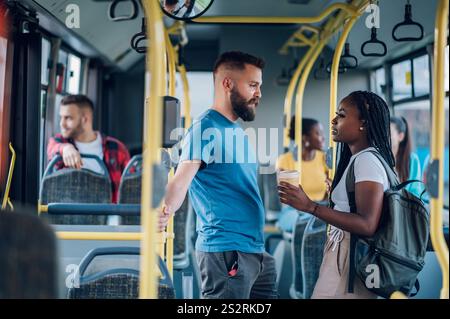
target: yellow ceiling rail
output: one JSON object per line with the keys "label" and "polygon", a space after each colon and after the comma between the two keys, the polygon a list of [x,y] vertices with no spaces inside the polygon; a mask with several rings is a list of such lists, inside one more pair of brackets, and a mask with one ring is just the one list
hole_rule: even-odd
{"label": "yellow ceiling rail", "polygon": [[335,3],[328,7],[317,16],[313,17],[273,17],[251,16],[204,16],[197,18],[193,20],[194,22],[205,23],[250,23],[273,24],[307,24],[316,23],[321,21],[329,15],[335,11],[340,9],[345,11],[352,15],[356,15],[358,12],[353,6],[343,3]]}
{"label": "yellow ceiling rail", "polygon": [[2,210],[6,209],[7,203],[11,208],[13,207],[11,202],[10,199],[9,195],[12,182],[13,173],[16,159],[16,153],[13,147],[11,141],[9,144],[9,148],[11,152],[12,155],[8,174],[6,186],[1,208]]}
{"label": "yellow ceiling rail", "polygon": [[442,214],[444,187],[443,183],[444,171],[444,154],[445,132],[445,119],[444,100],[445,96],[444,81],[445,55],[445,48],[447,44],[447,32],[449,8],[449,4],[448,0],[440,0],[437,7],[436,16],[434,51],[433,78],[432,119],[431,150],[431,160],[439,162],[438,185],[438,194],[437,198],[431,196],[430,205],[431,210],[430,223],[431,240],[439,262],[442,272],[442,287],[440,295],[442,299],[449,299],[449,251],[444,238]]}
{"label": "yellow ceiling rail", "polygon": [[157,235],[156,232],[156,227],[158,215],[158,210],[153,208],[158,206],[158,203],[152,203],[153,185],[153,169],[154,165],[158,165],[160,161],[160,152],[162,137],[162,103],[161,98],[164,94],[165,90],[165,85],[164,76],[166,72],[166,66],[164,52],[166,47],[164,33],[164,26],[160,7],[158,1],[142,1],[144,13],[147,20],[147,33],[149,36],[149,48],[146,55],[146,72],[151,75],[149,89],[150,95],[145,106],[148,110],[145,114],[144,122],[146,122],[144,134],[143,153],[143,167],[147,168],[143,170],[141,197],[141,218],[142,228],[140,277],[139,298],[147,298],[157,299],[157,279],[153,270],[156,261],[155,244]]}

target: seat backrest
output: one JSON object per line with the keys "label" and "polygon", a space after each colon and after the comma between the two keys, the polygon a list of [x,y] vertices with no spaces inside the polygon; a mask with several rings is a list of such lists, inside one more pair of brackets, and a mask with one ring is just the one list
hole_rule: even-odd
{"label": "seat backrest", "polygon": [[[119,188],[118,203],[123,204],[139,204],[141,201],[141,191],[142,169],[142,155],[135,155],[129,162],[123,173]],[[166,151],[162,151],[162,160],[161,165],[154,166],[153,173],[153,195],[152,199],[153,203],[159,203],[165,194],[165,189],[168,179],[168,174],[170,170],[170,157]],[[127,225],[140,225],[141,223],[140,216],[123,216],[120,224]]]}
{"label": "seat backrest", "polygon": [[326,239],[326,223],[319,219],[311,216],[307,224],[304,232],[301,253],[301,263],[303,282],[303,299],[309,299],[313,292],[318,276],[323,257],[323,252]]}
{"label": "seat backrest", "polygon": [[57,272],[56,241],[54,232],[44,221],[37,217],[20,212],[20,209],[16,208],[14,212],[0,212],[0,299],[9,298],[46,298],[57,298]]}
{"label": "seat backrest", "polygon": [[278,194],[277,185],[277,177],[276,172],[271,174],[262,173],[258,174],[258,185],[260,193],[265,209],[266,218],[266,222],[270,223],[275,222],[278,218],[278,214],[281,210],[281,205]]}
{"label": "seat backrest", "polygon": [[309,220],[311,219],[311,215],[304,213],[299,215],[295,224],[292,236],[292,241],[291,246],[293,277],[291,289],[294,289],[295,294],[294,298],[303,298],[303,279],[301,258],[302,250],[303,238],[305,230]]}
{"label": "seat backrest", "polygon": [[[68,289],[68,298],[73,299],[87,299],[91,298],[108,299],[134,299],[138,298],[139,286],[139,261],[140,247],[104,247],[91,250],[83,259],[79,266],[79,287],[73,287]],[[158,256],[158,266],[162,276],[159,281],[158,288],[158,295],[160,299],[173,299],[175,295],[173,283],[165,263]],[[100,256],[108,256],[108,263],[102,262],[98,263]],[[138,257],[136,258],[120,258],[119,255]]]}
{"label": "seat backrest", "polygon": [[[111,203],[112,191],[110,178],[107,170],[103,162],[96,157],[83,155],[83,158],[96,158],[107,173],[100,174],[84,169],[79,169],[65,168],[55,171],[55,165],[61,160],[61,156],[54,157],[48,165],[43,177],[40,190],[40,199],[42,204],[55,203]],[[79,215],[59,215],[57,216],[48,216],[50,222],[54,224],[97,224],[102,225],[106,224],[107,216]]]}
{"label": "seat backrest", "polygon": [[[175,213],[174,222],[174,231],[175,235],[174,242],[174,262],[180,264],[181,260],[188,260],[188,252],[190,243],[191,227],[187,227],[191,222],[193,211],[187,196],[179,210]],[[119,189],[119,204],[138,204],[141,200],[142,155],[139,155],[132,158],[125,169],[123,174]],[[166,151],[162,151],[161,158],[162,158],[161,165],[156,167],[153,172],[154,179],[153,186],[153,201],[159,203],[165,194],[165,189],[168,179],[168,175],[171,165],[170,156]],[[140,225],[141,221],[140,216],[123,216],[121,224],[126,225]]]}

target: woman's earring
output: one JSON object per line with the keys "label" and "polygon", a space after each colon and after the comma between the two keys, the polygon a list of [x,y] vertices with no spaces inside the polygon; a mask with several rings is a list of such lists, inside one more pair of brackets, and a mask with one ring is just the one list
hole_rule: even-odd
{"label": "woman's earring", "polygon": [[365,128],[361,127],[359,129],[360,131],[364,131],[362,130]]}
{"label": "woman's earring", "polygon": [[305,142],[305,147],[309,147],[310,143],[309,142]]}

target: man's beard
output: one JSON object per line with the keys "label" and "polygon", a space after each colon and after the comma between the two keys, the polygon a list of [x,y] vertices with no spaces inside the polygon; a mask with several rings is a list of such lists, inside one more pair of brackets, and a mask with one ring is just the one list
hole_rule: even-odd
{"label": "man's beard", "polygon": [[62,134],[64,138],[68,139],[72,139],[74,140],[83,133],[83,128],[81,123],[80,121],[79,125],[70,131]]}
{"label": "man's beard", "polygon": [[253,98],[247,101],[242,96],[237,90],[236,88],[232,88],[230,98],[232,107],[234,114],[240,118],[244,121],[253,121],[255,117],[255,110],[247,105],[254,104],[256,109],[257,104],[259,103],[259,99]]}

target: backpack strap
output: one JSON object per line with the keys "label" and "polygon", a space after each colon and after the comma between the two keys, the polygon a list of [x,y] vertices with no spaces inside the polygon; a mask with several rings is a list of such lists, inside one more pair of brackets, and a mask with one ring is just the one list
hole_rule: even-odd
{"label": "backpack strap", "polygon": [[[356,160],[356,156],[351,163],[348,169],[346,177],[346,188],[349,204],[350,209],[350,213],[356,213],[357,211],[356,207],[355,192],[355,182],[354,165]],[[355,250],[358,237],[356,234],[350,234],[349,270],[348,285],[348,292],[353,294],[354,288],[354,280],[356,275],[355,254]],[[394,171],[389,166],[381,155],[377,151],[373,150],[368,150],[360,153],[358,156],[366,152],[370,152],[376,156],[380,161],[385,169],[389,182],[390,186],[400,186],[396,175]],[[403,185],[403,187],[407,185]]]}
{"label": "backpack strap", "polygon": [[[356,242],[358,237],[354,234],[350,234],[349,263],[348,285],[347,289],[349,294],[354,292],[354,281],[356,274],[355,258],[355,254]],[[350,209],[350,213],[356,213],[355,188],[354,161],[355,163],[356,157],[350,164],[346,177],[346,188]]]}

